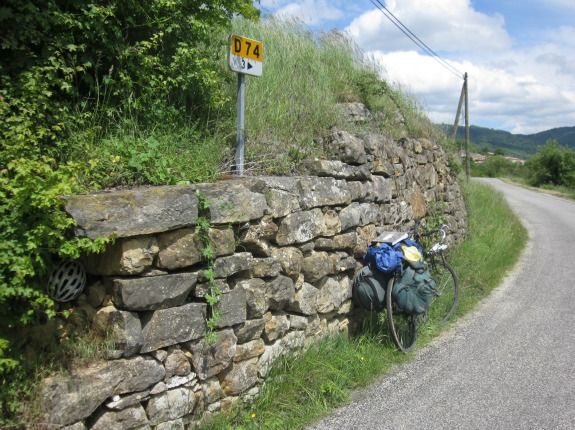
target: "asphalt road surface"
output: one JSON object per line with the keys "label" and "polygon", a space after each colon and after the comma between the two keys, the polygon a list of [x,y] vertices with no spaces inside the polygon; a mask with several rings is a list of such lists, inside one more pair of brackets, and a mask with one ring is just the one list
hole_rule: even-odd
{"label": "asphalt road surface", "polygon": [[513,273],[470,315],[418,353],[414,361],[402,366],[372,386],[355,394],[354,401],[309,429],[316,429],[540,429],[575,429],[575,202],[509,185],[497,180],[486,180],[503,193],[530,233],[530,241]]}

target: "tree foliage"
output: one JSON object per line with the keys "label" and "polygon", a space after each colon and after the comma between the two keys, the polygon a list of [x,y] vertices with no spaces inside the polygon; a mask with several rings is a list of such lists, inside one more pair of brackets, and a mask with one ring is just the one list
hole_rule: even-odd
{"label": "tree foliage", "polygon": [[69,139],[72,130],[84,129],[87,133],[104,135],[109,124],[128,115],[143,124],[172,124],[179,119],[202,119],[223,106],[227,100],[220,63],[223,50],[217,45],[226,42],[218,36],[236,14],[256,19],[258,13],[250,0],[116,0],[102,1],[74,0],[4,0],[0,5],[0,371],[0,415],[10,414],[2,398],[6,374],[18,365],[6,335],[15,327],[55,314],[54,304],[44,292],[42,282],[55,259],[77,258],[81,252],[101,249],[104,242],[73,238],[70,233],[73,222],[64,212],[62,196],[82,190],[77,174],[91,165],[69,161],[79,139]]}
{"label": "tree foliage", "polygon": [[536,155],[529,159],[527,165],[530,175],[529,179],[531,184],[537,186],[548,184],[571,187],[575,187],[575,151],[559,145],[556,140],[550,139],[544,146],[540,148]]}

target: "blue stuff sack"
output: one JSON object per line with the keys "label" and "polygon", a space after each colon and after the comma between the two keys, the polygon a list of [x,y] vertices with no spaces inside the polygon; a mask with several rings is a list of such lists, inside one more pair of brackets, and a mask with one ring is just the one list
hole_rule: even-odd
{"label": "blue stuff sack", "polygon": [[392,273],[401,268],[403,258],[403,254],[399,248],[395,249],[386,243],[382,243],[379,245],[370,245],[364,257],[364,261],[374,267],[381,272],[386,273]]}

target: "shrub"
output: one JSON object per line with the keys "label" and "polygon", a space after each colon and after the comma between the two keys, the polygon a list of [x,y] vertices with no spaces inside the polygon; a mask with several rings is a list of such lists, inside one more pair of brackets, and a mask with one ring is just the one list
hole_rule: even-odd
{"label": "shrub", "polygon": [[537,154],[528,160],[527,165],[530,175],[529,181],[532,185],[537,186],[546,184],[555,185],[561,185],[569,187],[575,187],[575,151],[559,145],[554,139],[549,139],[545,145],[538,150]]}

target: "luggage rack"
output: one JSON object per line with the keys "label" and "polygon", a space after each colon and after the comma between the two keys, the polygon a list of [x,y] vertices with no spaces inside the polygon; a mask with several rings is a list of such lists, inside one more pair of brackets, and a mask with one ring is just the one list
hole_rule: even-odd
{"label": "luggage rack", "polygon": [[409,237],[408,233],[397,231],[385,231],[380,234],[371,242],[372,244],[377,243],[385,243],[393,246],[400,242]]}

